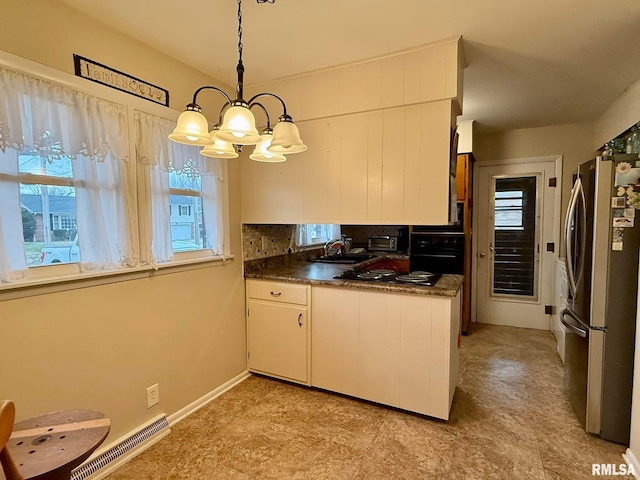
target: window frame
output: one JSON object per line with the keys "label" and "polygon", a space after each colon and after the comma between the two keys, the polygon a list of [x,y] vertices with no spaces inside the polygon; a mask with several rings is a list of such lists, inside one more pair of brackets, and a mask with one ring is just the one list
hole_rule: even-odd
{"label": "window frame", "polygon": [[[161,117],[169,120],[176,121],[181,112],[116,90],[103,85],[88,81],[70,74],[0,50],[0,66],[12,70],[88,94],[107,101],[123,105],[126,109],[129,166],[125,174],[135,187],[136,192],[140,192],[140,181],[137,177],[136,166],[136,146],[134,112],[136,110]],[[153,270],[152,265],[140,265],[123,269],[93,272],[82,272],[78,263],[27,267],[24,280],[8,283],[0,283],[0,292],[41,285],[55,284],[83,279],[89,280]],[[214,254],[212,249],[204,249],[186,252],[174,252],[174,260],[157,266],[160,269],[190,265],[194,263],[224,261],[233,259],[230,240],[228,165],[224,160],[222,166],[223,181],[221,186],[223,203],[220,207],[224,226],[223,254]],[[40,175],[26,174],[18,174],[17,182],[34,183]],[[62,180],[62,186],[71,186],[72,179],[48,176],[44,176],[48,182]],[[134,227],[139,231],[141,220],[146,213],[138,208]],[[142,238],[138,235],[138,248],[142,251],[145,246],[141,244]],[[30,181],[21,182],[22,175]]]}
{"label": "window frame", "polygon": [[334,229],[337,224],[328,224],[317,223],[313,224],[297,224],[296,227],[299,232],[304,231],[305,238],[307,235],[307,230],[310,225],[316,226],[318,225],[322,225],[326,228],[325,232],[327,233],[326,240],[324,239],[319,241],[307,243],[302,243],[301,238],[302,234],[296,235],[296,245],[301,248],[316,248],[324,245],[330,240],[334,239],[329,234],[328,228]]}

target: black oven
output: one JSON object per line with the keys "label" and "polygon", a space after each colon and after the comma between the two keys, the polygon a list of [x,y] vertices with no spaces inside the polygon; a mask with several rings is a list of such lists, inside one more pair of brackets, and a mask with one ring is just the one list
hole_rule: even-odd
{"label": "black oven", "polygon": [[464,232],[456,230],[450,230],[443,226],[441,231],[436,227],[415,227],[411,234],[410,265],[410,271],[424,271],[435,273],[457,274],[462,275],[464,266]]}

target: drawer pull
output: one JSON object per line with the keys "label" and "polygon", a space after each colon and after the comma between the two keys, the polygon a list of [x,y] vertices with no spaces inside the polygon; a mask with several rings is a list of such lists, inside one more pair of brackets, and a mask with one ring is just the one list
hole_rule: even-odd
{"label": "drawer pull", "polygon": [[272,296],[277,297],[281,296],[282,292],[275,292],[271,291],[270,293]]}
{"label": "drawer pull", "polygon": [[302,314],[301,312],[298,316],[298,323],[299,327],[302,327]]}

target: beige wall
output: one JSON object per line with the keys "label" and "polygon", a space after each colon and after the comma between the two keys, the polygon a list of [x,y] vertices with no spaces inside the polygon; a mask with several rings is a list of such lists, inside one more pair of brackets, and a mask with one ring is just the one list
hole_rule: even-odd
{"label": "beige wall", "polygon": [[640,79],[634,84],[628,88],[626,92],[611,105],[600,117],[595,124],[595,135],[594,144],[595,148],[600,148],[608,141],[618,136],[638,122],[640,122]]}
{"label": "beige wall", "polygon": [[563,155],[562,201],[561,210],[563,219],[565,209],[572,186],[571,179],[571,174],[578,165],[594,157],[596,153],[593,147],[594,125],[590,123],[585,123],[512,130],[497,134],[482,135],[476,133],[474,140],[474,155],[478,162],[552,155]]}
{"label": "beige wall", "polygon": [[[176,271],[146,278],[11,300],[0,301],[0,399],[9,398],[16,402],[18,419],[58,409],[82,407],[99,409],[109,415],[113,424],[109,441],[123,435],[159,413],[172,414],[244,371],[246,367],[244,308],[244,285],[241,275],[239,162],[229,161],[231,250],[238,258],[224,265]],[[72,53],[77,53],[168,89],[173,107],[182,110],[197,86],[218,82],[140,43],[131,40],[57,2],[33,0],[4,0],[0,22],[0,49],[67,72],[73,72]],[[145,388],[155,383],[160,385],[160,405],[147,410]]]}

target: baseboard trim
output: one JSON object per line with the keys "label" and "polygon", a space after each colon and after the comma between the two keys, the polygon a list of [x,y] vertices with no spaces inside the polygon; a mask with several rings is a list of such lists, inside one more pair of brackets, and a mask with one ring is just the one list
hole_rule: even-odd
{"label": "baseboard trim", "polygon": [[177,423],[206,405],[216,398],[248,378],[251,374],[245,370],[245,371],[208,393],[198,399],[190,404],[167,417],[170,428]]}
{"label": "baseboard trim", "polygon": [[621,455],[627,464],[633,467],[633,473],[635,479],[640,480],[640,464],[632,451],[628,448],[624,454]]}
{"label": "baseboard trim", "polygon": [[139,444],[122,453],[118,456],[114,454],[114,459],[110,461],[90,475],[86,476],[86,473],[78,477],[87,480],[99,480],[105,477],[111,473],[116,469],[156,443],[171,432],[166,421],[166,416],[164,413],[154,417],[141,425],[97,450],[84,462],[73,471],[71,478],[75,478],[82,469],[101,457],[120,447],[126,448],[126,444],[138,434],[151,427],[155,423],[165,419],[167,427],[159,431]]}
{"label": "baseboard trim", "polygon": [[148,449],[171,433],[171,429],[167,428],[166,429],[156,434],[117,458],[86,478],[86,480],[100,480],[106,477],[141,453]]}
{"label": "baseboard trim", "polygon": [[[112,473],[117,469],[137,456],[171,433],[170,428],[188,416],[206,405],[216,398],[237,385],[252,375],[246,369],[245,371],[183,408],[173,414],[166,417],[169,427],[144,441],[86,478],[86,480],[100,480]],[[97,451],[88,459],[86,463],[124,442],[137,433],[165,416],[166,415],[162,414],[153,418],[102,448]]]}

